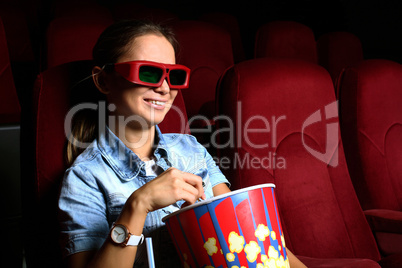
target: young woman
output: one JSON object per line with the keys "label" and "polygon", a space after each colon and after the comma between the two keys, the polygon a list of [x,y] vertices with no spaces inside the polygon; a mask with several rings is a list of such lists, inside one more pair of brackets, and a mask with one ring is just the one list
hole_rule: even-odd
{"label": "young woman", "polygon": [[75,160],[64,176],[59,200],[62,246],[69,267],[147,267],[144,249],[140,245],[144,235],[153,237],[157,267],[177,267],[181,266],[161,219],[186,204],[194,204],[197,200],[210,198],[230,191],[228,182],[205,149],[191,135],[173,134],[162,134],[157,125],[162,121],[172,105],[179,89],[187,87],[189,71],[185,66],[175,65],[175,53],[176,43],[172,32],[155,24],[133,21],[122,21],[111,26],[103,32],[94,48],[93,55],[96,65],[93,69],[93,79],[97,89],[105,95],[108,106],[108,125],[103,127],[95,122],[88,123],[84,121],[73,129],[82,134],[81,140],[94,140],[84,151],[71,142],[68,149],[70,160]]}

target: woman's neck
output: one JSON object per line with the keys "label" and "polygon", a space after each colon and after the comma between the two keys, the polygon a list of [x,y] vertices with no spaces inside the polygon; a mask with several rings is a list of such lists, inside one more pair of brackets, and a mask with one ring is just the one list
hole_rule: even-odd
{"label": "woman's neck", "polygon": [[117,137],[131,150],[142,160],[145,161],[151,159],[153,155],[154,146],[155,138],[155,126],[151,126],[148,128],[135,128],[128,125],[124,125],[119,127],[114,131]]}

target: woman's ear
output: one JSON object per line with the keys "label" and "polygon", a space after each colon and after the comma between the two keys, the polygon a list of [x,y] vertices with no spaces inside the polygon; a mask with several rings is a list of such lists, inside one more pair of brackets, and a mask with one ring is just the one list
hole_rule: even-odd
{"label": "woman's ear", "polygon": [[110,93],[109,89],[107,87],[107,83],[105,83],[105,73],[103,69],[97,66],[95,66],[92,70],[92,77],[95,85],[101,93],[105,94],[105,95]]}

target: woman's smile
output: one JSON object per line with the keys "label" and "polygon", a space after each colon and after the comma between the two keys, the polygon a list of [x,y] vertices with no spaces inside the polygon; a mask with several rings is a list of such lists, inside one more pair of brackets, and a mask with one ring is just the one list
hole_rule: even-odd
{"label": "woman's smile", "polygon": [[159,110],[163,110],[165,109],[167,104],[168,104],[168,100],[164,100],[156,98],[147,98],[143,101],[148,105],[154,108],[155,109]]}

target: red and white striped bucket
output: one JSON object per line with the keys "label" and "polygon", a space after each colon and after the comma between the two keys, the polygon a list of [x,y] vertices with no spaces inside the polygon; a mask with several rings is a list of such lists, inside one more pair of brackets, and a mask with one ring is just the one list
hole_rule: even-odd
{"label": "red and white striped bucket", "polygon": [[274,192],[275,184],[262,184],[238,190],[191,205],[163,218],[182,261],[184,267],[240,267],[289,267],[288,259]]}

